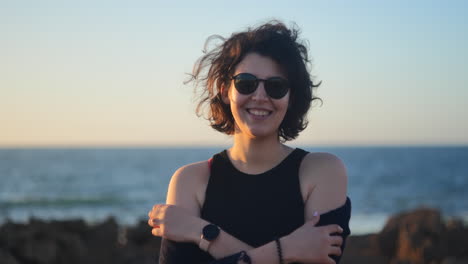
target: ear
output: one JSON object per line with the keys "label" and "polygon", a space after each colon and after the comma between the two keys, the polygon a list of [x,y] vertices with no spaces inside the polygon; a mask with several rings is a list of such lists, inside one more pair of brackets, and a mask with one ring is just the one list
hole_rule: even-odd
{"label": "ear", "polygon": [[229,93],[229,87],[227,87],[224,85],[223,85],[220,90],[221,97],[223,101],[226,105],[229,105],[230,104]]}

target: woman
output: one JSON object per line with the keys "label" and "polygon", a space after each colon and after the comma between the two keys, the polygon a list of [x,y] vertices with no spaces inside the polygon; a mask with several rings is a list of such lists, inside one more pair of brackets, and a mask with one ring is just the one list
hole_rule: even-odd
{"label": "woman", "polygon": [[307,124],[306,115],[312,101],[319,98],[312,96],[313,84],[307,66],[309,62],[306,47],[298,41],[298,29],[289,29],[281,22],[273,21],[253,29],[234,34],[221,45],[203,56],[194,67],[193,80],[205,93],[197,109],[199,114],[204,104],[209,105],[208,118],[213,128],[233,137],[233,144],[231,148],[215,155],[209,160],[187,165],[179,169],[174,173],[169,186],[166,204],[155,205],[149,213],[149,221],[153,235],[163,237],[160,255],[160,263],[261,263],[333,263],[338,262],[350,231],[348,226],[351,207],[346,193],[347,183],[346,169],[341,160],[332,154],[324,153],[311,153],[286,146],[285,141],[295,139]]}

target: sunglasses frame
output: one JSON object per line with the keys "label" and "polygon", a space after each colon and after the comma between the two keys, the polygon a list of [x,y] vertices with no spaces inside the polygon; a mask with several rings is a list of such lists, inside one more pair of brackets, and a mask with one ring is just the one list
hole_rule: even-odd
{"label": "sunglasses frame", "polygon": [[[267,79],[261,79],[254,75],[250,73],[240,73],[230,78],[234,81],[234,85],[237,91],[241,94],[247,95],[253,93],[257,90],[260,83],[261,82],[263,82],[265,91],[270,98],[276,99],[280,99],[284,97],[288,92],[290,88],[289,86],[289,82],[287,79],[280,77],[271,77]],[[237,83],[236,81],[240,79],[236,79],[241,75],[247,75],[256,79],[252,80],[247,80],[254,82],[255,86],[255,88],[250,92],[246,92],[239,88],[238,89]],[[282,81],[286,88],[282,95],[278,97],[279,96],[272,96],[271,94],[272,92],[269,84],[273,79]]]}

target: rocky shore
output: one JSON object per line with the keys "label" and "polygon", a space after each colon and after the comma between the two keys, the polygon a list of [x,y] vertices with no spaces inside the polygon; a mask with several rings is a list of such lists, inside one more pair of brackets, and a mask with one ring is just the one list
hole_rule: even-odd
{"label": "rocky shore", "polygon": [[[55,264],[62,263],[73,264],[77,263],[98,264],[108,263],[119,264],[135,263],[144,264],[149,263],[153,264],[157,263],[160,240],[152,236],[145,220],[135,226],[127,227],[119,226],[114,219],[110,218],[106,221],[93,225],[89,225],[82,220],[52,221],[32,220],[27,224],[22,224],[7,222],[0,227],[0,264]],[[355,236],[350,236],[341,263],[348,264],[352,263],[429,264],[457,264],[468,263],[468,227],[458,220],[443,221],[440,212],[434,209],[421,209],[401,213],[390,218],[381,232],[374,234]]]}

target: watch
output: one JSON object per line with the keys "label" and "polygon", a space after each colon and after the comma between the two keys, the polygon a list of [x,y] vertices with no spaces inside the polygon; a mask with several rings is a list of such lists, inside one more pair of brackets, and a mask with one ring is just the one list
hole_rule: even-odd
{"label": "watch", "polygon": [[209,247],[214,240],[218,237],[220,232],[220,228],[217,226],[213,224],[208,224],[203,228],[199,245],[200,248],[205,251],[208,252]]}

